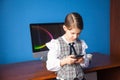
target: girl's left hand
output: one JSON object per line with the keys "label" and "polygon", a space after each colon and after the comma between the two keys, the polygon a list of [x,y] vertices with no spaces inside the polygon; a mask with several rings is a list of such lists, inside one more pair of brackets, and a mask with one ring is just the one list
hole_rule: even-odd
{"label": "girl's left hand", "polygon": [[75,63],[83,63],[84,62],[84,58],[81,58],[77,59]]}

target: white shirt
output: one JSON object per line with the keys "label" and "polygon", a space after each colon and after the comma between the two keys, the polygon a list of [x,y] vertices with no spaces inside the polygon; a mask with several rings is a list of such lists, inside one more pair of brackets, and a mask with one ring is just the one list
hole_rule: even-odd
{"label": "white shirt", "polygon": [[[46,47],[47,46],[49,50],[47,56],[47,62],[46,60],[47,65],[46,66],[48,70],[53,71],[57,71],[61,69],[60,63],[60,59],[58,59],[58,58],[60,54],[60,44],[58,40],[59,39],[52,39],[50,42],[46,43]],[[88,67],[89,63],[89,60],[86,55],[86,51],[85,51],[88,47],[84,40],[81,40],[82,44],[82,54],[84,54],[84,58],[83,56],[84,60],[84,63],[79,64],[83,67]],[[63,40],[68,44],[69,42],[64,38],[66,37],[62,36]]]}

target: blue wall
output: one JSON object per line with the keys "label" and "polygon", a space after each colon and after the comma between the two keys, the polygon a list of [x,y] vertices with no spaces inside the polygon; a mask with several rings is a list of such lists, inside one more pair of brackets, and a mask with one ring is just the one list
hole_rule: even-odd
{"label": "blue wall", "polygon": [[105,54],[109,54],[110,52],[110,0],[0,0],[0,64],[6,64],[20,62],[32,60],[36,60],[36,58],[33,58],[32,51],[30,34],[29,25],[31,23],[38,23],[57,22],[63,22],[66,15],[67,14],[74,11],[78,12],[83,16],[84,24],[84,30],[82,33],[80,38],[84,39],[87,43],[89,47],[87,51],[90,52],[99,52]]}

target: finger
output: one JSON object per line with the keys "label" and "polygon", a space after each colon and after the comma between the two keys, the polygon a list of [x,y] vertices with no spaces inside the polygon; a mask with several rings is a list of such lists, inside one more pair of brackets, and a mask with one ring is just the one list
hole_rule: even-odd
{"label": "finger", "polygon": [[70,55],[70,57],[73,57],[75,55]]}

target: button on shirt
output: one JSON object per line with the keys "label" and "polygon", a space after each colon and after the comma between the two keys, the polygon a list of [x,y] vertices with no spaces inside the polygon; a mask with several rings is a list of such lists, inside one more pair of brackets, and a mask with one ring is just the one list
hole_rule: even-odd
{"label": "button on shirt", "polygon": [[[57,71],[61,69],[60,62],[60,60],[58,58],[60,54],[60,45],[58,40],[56,39],[52,39],[50,42],[46,43],[46,47],[47,46],[49,50],[47,56],[47,62],[46,60],[47,65],[46,66],[48,70],[53,71]],[[81,66],[84,67],[88,67],[89,63],[89,60],[86,55],[86,51],[85,51],[88,47],[84,40],[81,40],[82,44],[82,54],[84,55],[83,59],[84,57],[84,63],[80,63]],[[69,45],[69,42],[64,38],[66,37],[62,36],[63,40]]]}

